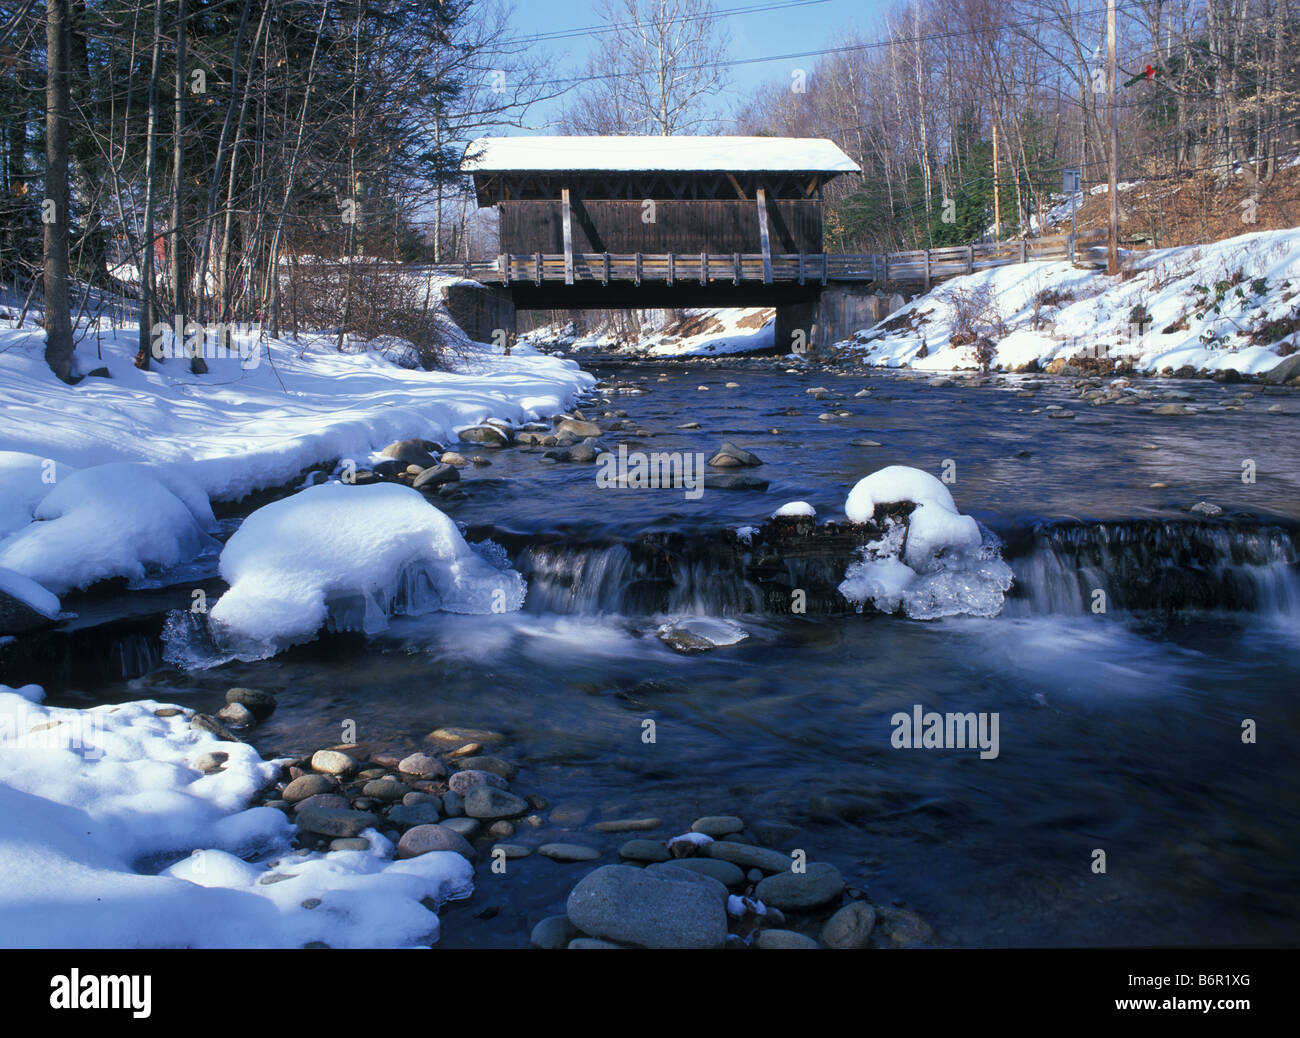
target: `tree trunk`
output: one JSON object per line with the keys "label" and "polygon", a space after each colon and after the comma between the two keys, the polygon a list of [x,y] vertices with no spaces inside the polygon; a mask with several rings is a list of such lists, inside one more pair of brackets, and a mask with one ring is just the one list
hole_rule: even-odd
{"label": "tree trunk", "polygon": [[69,261],[70,201],[68,147],[68,129],[70,109],[69,82],[70,57],[68,0],[47,0],[47,58],[46,202],[53,205],[53,214],[45,214],[43,256],[44,260],[45,326],[47,336],[45,359],[56,376],[66,383],[73,383],[74,345],[70,310]]}
{"label": "tree trunk", "polygon": [[153,262],[155,247],[154,225],[155,221],[155,156],[158,120],[158,88],[162,30],[162,0],[154,0],[154,20],[151,71],[148,92],[148,108],[146,140],[145,193],[142,243],[143,247],[140,277],[139,348],[135,361],[136,368],[149,370],[155,304]]}

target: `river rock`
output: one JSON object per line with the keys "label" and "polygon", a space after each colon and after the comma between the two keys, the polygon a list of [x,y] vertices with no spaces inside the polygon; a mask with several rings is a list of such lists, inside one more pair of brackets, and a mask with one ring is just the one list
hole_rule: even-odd
{"label": "river rock", "polygon": [[204,731],[216,736],[219,740],[235,742],[240,741],[221,721],[211,715],[200,713],[196,713],[191,717],[189,726],[191,730]]}
{"label": "river rock", "polygon": [[504,735],[494,731],[455,726],[445,726],[435,730],[426,737],[430,740],[437,742],[463,744],[472,742],[483,743],[489,743],[503,741]]}
{"label": "river rock", "polygon": [[621,846],[619,850],[620,857],[628,860],[651,863],[656,862],[664,862],[670,860],[671,855],[663,844],[647,839],[634,839],[628,841]]}
{"label": "river rock", "polygon": [[730,441],[723,441],[717,452],[709,459],[708,464],[714,467],[753,467],[761,465],[762,461],[752,452],[739,447]]}
{"label": "river rock", "polygon": [[479,829],[480,824],[477,820],[461,816],[445,818],[438,823],[457,832],[468,839]]}
{"label": "river rock", "polygon": [[373,813],[353,810],[313,808],[296,813],[295,820],[300,829],[326,836],[349,838],[359,836],[362,831],[368,828],[378,828],[382,821]]}
{"label": "river rock", "polygon": [[192,762],[194,767],[204,774],[212,774],[224,770],[225,763],[229,758],[229,754],[223,751],[205,752]]}
{"label": "river rock", "polygon": [[450,817],[464,816],[464,799],[461,795],[449,790],[442,796],[444,813]]}
{"label": "river rock", "polygon": [[595,870],[578,883],[570,894],[566,906],[567,916],[579,930],[592,936],[651,948],[712,948],[722,946],[726,940],[727,920],[724,904],[706,887],[675,875],[622,865],[608,865]]}
{"label": "river rock", "polygon": [[1263,373],[1262,379],[1266,384],[1281,385],[1293,378],[1300,377],[1300,353],[1295,353],[1282,359],[1278,364]]}
{"label": "river rock", "polygon": [[1182,403],[1168,403],[1156,407],[1152,412],[1153,414],[1166,416],[1185,415],[1195,413]]}
{"label": "river rock", "polygon": [[493,756],[473,756],[460,759],[460,764],[465,770],[489,772],[499,776],[508,782],[516,777],[519,769],[515,764]]}
{"label": "river rock", "polygon": [[563,419],[555,426],[555,434],[557,438],[567,435],[574,437],[578,440],[599,437],[602,431],[594,422],[574,419]]}
{"label": "river rock", "polygon": [[412,484],[415,489],[430,489],[461,481],[461,477],[458,469],[452,464],[439,463],[424,469],[417,475]]}
{"label": "river rock", "polygon": [[229,725],[240,727],[246,727],[256,723],[255,715],[245,705],[238,703],[224,705],[217,713],[217,718]]}
{"label": "river rock", "polygon": [[819,948],[818,943],[813,939],[794,931],[779,929],[763,929],[758,932],[754,939],[755,946],[761,949],[814,949]]}
{"label": "river rock", "polygon": [[585,937],[580,937],[572,940],[567,945],[567,949],[604,950],[619,950],[624,949],[624,945],[598,939]]}
{"label": "river rock", "polygon": [[411,789],[404,784],[390,777],[386,777],[367,782],[362,789],[362,795],[368,797],[385,802],[400,801]]}
{"label": "river rock", "polygon": [[329,845],[329,851],[368,851],[370,844],[368,839],[357,837],[355,838],[340,838],[332,840]]}
{"label": "river rock", "polygon": [[403,774],[411,775],[421,778],[444,778],[447,774],[447,768],[441,761],[434,757],[421,753],[414,753],[400,760],[397,765],[397,770]]}
{"label": "river rock", "polygon": [[474,818],[489,820],[493,819],[518,817],[528,812],[529,804],[522,798],[512,793],[488,784],[473,785],[464,796],[464,810],[467,815]]}
{"label": "river rock", "polygon": [[601,855],[601,851],[595,848],[571,843],[548,843],[538,847],[538,853],[553,860],[563,863],[590,861],[598,859]]}
{"label": "river rock", "polygon": [[441,818],[441,813],[436,805],[431,803],[419,803],[412,805],[407,805],[403,803],[392,807],[387,814],[389,821],[395,824],[407,827],[412,827],[438,823]]}
{"label": "river rock", "polygon": [[400,441],[395,441],[386,446],[381,452],[384,457],[391,458],[405,465],[417,465],[423,468],[429,467],[437,463],[430,449],[430,442],[418,439],[411,439]]}
{"label": "river rock", "polygon": [[504,842],[499,842],[493,845],[492,850],[492,854],[503,856],[508,860],[512,860],[529,856],[532,852],[532,848],[519,844],[515,844]]}
{"label": "river rock", "polygon": [[657,632],[658,638],[680,653],[694,653],[735,644],[749,637],[748,632],[741,625],[730,619],[717,617],[692,617],[662,625]]}
{"label": "river rock", "polygon": [[358,766],[357,761],[349,755],[343,752],[329,749],[317,751],[311,758],[311,766],[314,771],[336,776],[345,776],[351,774]]}
{"label": "river rock", "polygon": [[347,810],[352,806],[346,797],[337,793],[318,793],[292,804],[292,810],[296,814],[302,811],[318,808]]}
{"label": "river rock", "polygon": [[463,836],[451,829],[437,824],[422,824],[409,829],[403,834],[398,842],[396,857],[400,859],[412,858],[434,851],[453,851],[470,861],[476,860],[477,852]]}
{"label": "river rock", "polygon": [[702,833],[717,839],[721,839],[729,835],[741,832],[744,828],[744,822],[737,816],[705,816],[694,821],[690,827],[691,831]]}
{"label": "river rock", "polygon": [[566,915],[553,915],[543,919],[534,926],[530,935],[530,942],[535,947],[554,950],[566,948],[570,942],[581,934]]}
{"label": "river rock", "polygon": [[877,911],[877,928],[889,936],[892,942],[901,946],[911,946],[932,942],[934,935],[930,926],[916,913],[897,908],[883,908]]}
{"label": "river rock", "polygon": [[460,453],[448,451],[443,453],[439,459],[442,464],[451,465],[458,467],[463,467],[469,464],[468,459]]}
{"label": "river rock", "polygon": [[862,901],[853,901],[834,913],[824,926],[821,934],[822,940],[828,947],[838,949],[858,949],[867,948],[876,920],[875,909],[869,904]]}
{"label": "river rock", "polygon": [[829,863],[812,862],[807,864],[805,872],[799,873],[788,871],[769,876],[760,882],[755,889],[755,896],[766,904],[771,904],[783,910],[796,910],[814,908],[827,903],[839,897],[844,890],[844,881],[838,869]]}
{"label": "river rock", "polygon": [[668,862],[651,864],[646,867],[648,871],[659,873],[666,873],[672,878],[682,881],[694,883],[707,890],[726,907],[730,894],[725,884],[711,876],[695,870],[681,868],[678,860]]}
{"label": "river rock", "polygon": [[484,770],[467,769],[453,773],[448,780],[448,785],[451,790],[463,796],[473,787],[479,785],[487,785],[502,789],[507,789],[508,785],[505,779],[495,773]]}
{"label": "river rock", "polygon": [[509,445],[510,438],[506,431],[494,425],[488,424],[483,424],[460,430],[457,435],[462,442],[473,442],[492,447],[504,447]]}
{"label": "river rock", "polygon": [[291,803],[295,803],[314,795],[333,792],[337,789],[337,781],[329,776],[318,774],[305,774],[288,783],[282,795],[283,799]]}
{"label": "river rock", "polygon": [[594,462],[603,448],[596,440],[585,440],[572,446],[567,449],[567,460],[571,462],[584,463]]}
{"label": "river rock", "polygon": [[744,883],[746,878],[745,873],[737,866],[724,860],[707,857],[688,857],[673,860],[674,866],[705,875],[717,880],[728,888],[737,887]]}
{"label": "river rock", "polygon": [[714,841],[705,848],[705,854],[710,857],[728,861],[743,868],[758,868],[768,873],[782,873],[789,870],[793,859],[789,856],[773,850],[730,841]]}

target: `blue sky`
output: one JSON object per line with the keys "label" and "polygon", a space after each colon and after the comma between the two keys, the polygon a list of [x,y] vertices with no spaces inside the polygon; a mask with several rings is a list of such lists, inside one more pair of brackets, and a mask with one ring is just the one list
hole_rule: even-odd
{"label": "blue sky", "polygon": [[[805,51],[835,45],[845,25],[872,31],[879,25],[881,14],[894,5],[886,0],[802,0],[802,5],[767,11],[724,15],[728,9],[748,8],[784,0],[713,0],[713,6],[721,15],[732,40],[728,58],[743,59]],[[518,35],[527,36],[600,25],[603,21],[599,4],[590,0],[516,0],[512,22]],[[793,62],[786,60],[732,66],[730,88],[716,100],[720,114],[730,114],[738,100],[766,81],[788,81]],[[579,74],[591,53],[598,52],[603,36],[595,33],[542,43],[556,58],[556,76]],[[557,115],[563,105],[563,98],[544,104],[530,114],[530,121],[539,126]]]}

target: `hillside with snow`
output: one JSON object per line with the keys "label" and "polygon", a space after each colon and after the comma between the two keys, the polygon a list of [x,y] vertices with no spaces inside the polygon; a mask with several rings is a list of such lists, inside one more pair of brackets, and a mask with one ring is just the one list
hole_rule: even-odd
{"label": "hillside with snow", "polygon": [[1051,371],[1074,362],[1110,364],[1141,373],[1236,371],[1241,374],[1264,373],[1296,350],[1300,318],[1300,229],[1251,233],[1211,244],[1129,253],[1120,275],[1076,268],[1066,262],[1040,262],[994,268],[950,280],[871,327],[836,345],[836,350],[873,366],[941,371],[979,368],[981,347],[987,352],[991,369]]}

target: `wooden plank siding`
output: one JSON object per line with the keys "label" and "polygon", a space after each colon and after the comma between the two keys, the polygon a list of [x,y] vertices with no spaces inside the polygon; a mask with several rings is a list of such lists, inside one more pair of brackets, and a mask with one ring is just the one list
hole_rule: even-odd
{"label": "wooden plank siding", "polygon": [[[642,253],[646,254],[689,253],[763,253],[755,200],[669,200],[641,201],[580,199],[575,195],[569,197],[573,253]],[[559,200],[515,200],[499,204],[501,250],[512,253],[561,253],[565,252],[563,203]],[[771,253],[822,252],[822,213],[820,201],[768,198],[765,207]]]}

